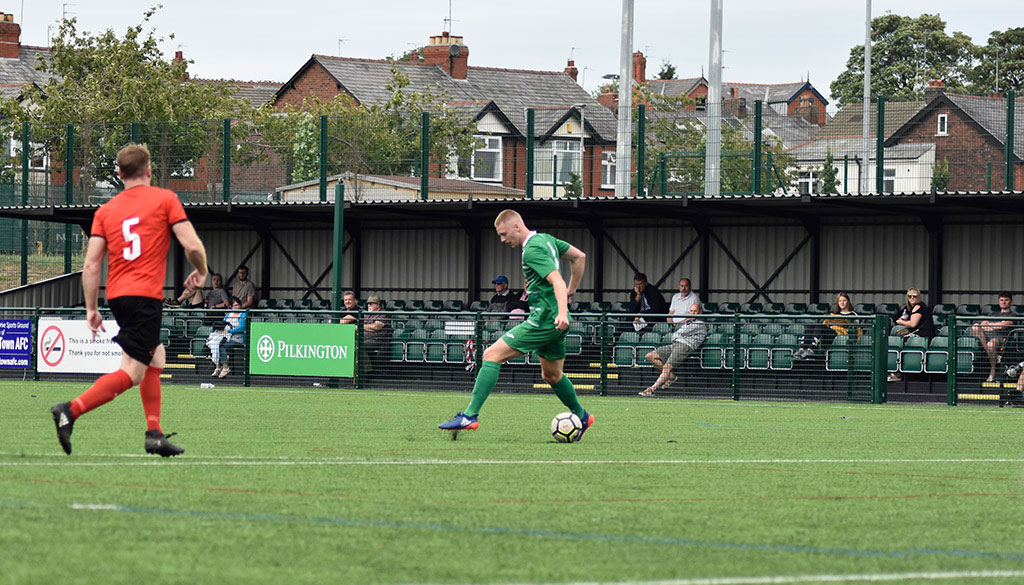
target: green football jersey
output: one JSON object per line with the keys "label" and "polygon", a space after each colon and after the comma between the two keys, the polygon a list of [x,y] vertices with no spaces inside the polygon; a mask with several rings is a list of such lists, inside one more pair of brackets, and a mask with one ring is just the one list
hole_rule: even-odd
{"label": "green football jersey", "polygon": [[548,234],[534,232],[522,246],[522,266],[526,284],[527,300],[530,307],[530,315],[528,319],[533,325],[543,327],[552,326],[558,311],[558,307],[553,286],[545,278],[552,272],[560,269],[560,257],[568,251],[570,247],[568,243]]}

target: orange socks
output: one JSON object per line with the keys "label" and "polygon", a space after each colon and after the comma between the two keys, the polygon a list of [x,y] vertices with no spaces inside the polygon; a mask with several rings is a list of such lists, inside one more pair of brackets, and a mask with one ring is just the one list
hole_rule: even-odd
{"label": "orange socks", "polygon": [[[133,385],[130,376],[121,369],[101,377],[87,390],[70,403],[72,415],[76,418],[114,399],[118,395],[129,389]],[[159,384],[157,391],[159,396]]]}
{"label": "orange socks", "polygon": [[160,375],[163,369],[150,366],[147,369],[143,379],[140,384],[140,394],[146,418],[147,426],[147,430],[155,430],[162,433],[160,426],[161,398],[161,388]]}

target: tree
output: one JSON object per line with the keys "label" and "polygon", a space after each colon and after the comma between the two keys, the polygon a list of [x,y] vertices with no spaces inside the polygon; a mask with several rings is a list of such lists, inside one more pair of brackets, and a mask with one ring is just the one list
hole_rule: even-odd
{"label": "tree", "polygon": [[582,184],[580,175],[574,172],[569,174],[569,180],[564,189],[564,196],[567,198],[579,198],[582,193]]}
{"label": "tree", "polygon": [[662,80],[670,80],[675,79],[677,74],[675,66],[668,61],[663,59],[661,68],[658,73],[657,79]]}
{"label": "tree", "polygon": [[[644,87],[634,93],[635,102],[648,104],[647,142],[643,188],[649,193],[658,193],[663,183],[667,193],[701,193],[704,189],[706,134],[706,115],[687,109],[695,103],[686,95],[672,97],[659,94]],[[722,158],[719,190],[723,193],[750,193],[752,186],[752,145],[741,129],[729,124],[722,124]],[[782,153],[781,143],[766,141],[763,146],[764,153],[771,153],[772,167],[766,167],[765,173],[772,173],[773,186],[785,188],[792,182],[795,170],[792,157]],[[664,159],[664,176],[662,176],[661,160]]]}
{"label": "tree", "polygon": [[[945,31],[946,23],[937,15],[923,14],[917,18],[887,14],[872,19],[872,58],[871,91],[873,96],[882,95],[888,98],[905,100],[922,99],[924,89],[930,79],[942,79],[950,90],[964,87],[975,60],[975,55],[978,49],[967,35],[957,31],[948,36]],[[863,71],[864,49],[863,44],[851,48],[846,71],[842,72],[830,86],[832,96],[842,105],[858,102],[863,99]]]}
{"label": "tree", "polygon": [[[164,39],[154,37],[155,30],[143,31],[144,27],[156,11],[157,7],[145,11],[141,24],[129,28],[122,38],[109,29],[98,35],[78,31],[75,18],[62,21],[48,57],[40,67],[54,76],[39,94],[29,95],[34,107],[24,109],[23,117],[33,122],[33,142],[42,142],[55,160],[64,160],[65,127],[74,124],[74,163],[79,172],[80,190],[103,184],[119,188],[123,185],[116,173],[114,161],[117,152],[130,138],[130,123],[139,122],[139,141],[148,145],[152,154],[154,182],[164,187],[172,176],[186,174],[202,156],[208,155],[220,132],[219,118],[229,117],[241,108],[226,84],[185,83],[187,62],[165,60],[157,45]],[[216,120],[210,123],[194,122],[198,120]]]}
{"label": "tree", "polygon": [[933,162],[932,171],[931,186],[933,191],[940,192],[946,191],[950,182],[951,176],[947,159],[940,161]]}
{"label": "tree", "polygon": [[837,189],[839,184],[838,174],[838,169],[835,167],[833,154],[830,149],[827,149],[825,161],[819,173],[819,180],[820,188],[819,192],[823,194],[832,194],[837,193]]}
{"label": "tree", "polygon": [[460,116],[444,106],[449,100],[445,92],[417,92],[409,89],[410,81],[397,66],[392,65],[390,79],[384,84],[390,96],[381,104],[359,105],[346,94],[339,94],[327,102],[312,96],[305,98],[302,104],[277,108],[269,103],[252,112],[248,119],[236,125],[241,148],[236,159],[243,165],[282,160],[292,168],[293,182],[315,179],[319,172],[320,140],[319,125],[322,116],[327,116],[329,172],[409,176],[419,171],[421,152],[421,113],[431,113],[428,155],[443,173],[443,165],[453,153],[467,161],[477,144],[475,122]]}
{"label": "tree", "polygon": [[971,83],[970,89],[972,93],[983,94],[1013,90],[1020,92],[1024,87],[1024,26],[998,31],[994,31],[990,34],[987,45],[979,49],[979,63],[971,72],[969,76]]}

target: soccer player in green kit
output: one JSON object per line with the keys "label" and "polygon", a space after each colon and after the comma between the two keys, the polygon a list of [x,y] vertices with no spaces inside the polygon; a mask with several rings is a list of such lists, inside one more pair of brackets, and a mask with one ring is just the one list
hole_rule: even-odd
{"label": "soccer player in green kit", "polygon": [[[439,425],[440,429],[455,431],[477,429],[479,425],[478,417],[480,409],[497,382],[501,363],[533,351],[540,359],[542,376],[565,406],[581,419],[584,433],[595,420],[580,404],[573,384],[563,372],[565,349],[565,338],[569,327],[568,298],[575,293],[581,281],[587,256],[579,249],[550,235],[529,230],[518,213],[507,208],[497,216],[494,223],[495,229],[502,242],[514,247],[522,247],[522,263],[530,312],[526,320],[506,333],[485,350],[473,391],[469,406],[450,420]],[[564,257],[570,262],[571,277],[568,287],[559,271],[559,260]]]}

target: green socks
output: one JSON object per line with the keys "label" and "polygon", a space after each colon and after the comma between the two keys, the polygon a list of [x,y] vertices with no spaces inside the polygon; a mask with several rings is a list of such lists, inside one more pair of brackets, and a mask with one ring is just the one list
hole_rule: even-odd
{"label": "green socks", "polygon": [[585,411],[579,402],[575,389],[568,376],[564,376],[556,383],[551,386],[559,400],[576,415],[582,417]]}
{"label": "green socks", "polygon": [[496,384],[500,370],[500,365],[498,362],[482,361],[473,389],[471,402],[463,413],[468,416],[475,416],[479,414],[480,409]]}

